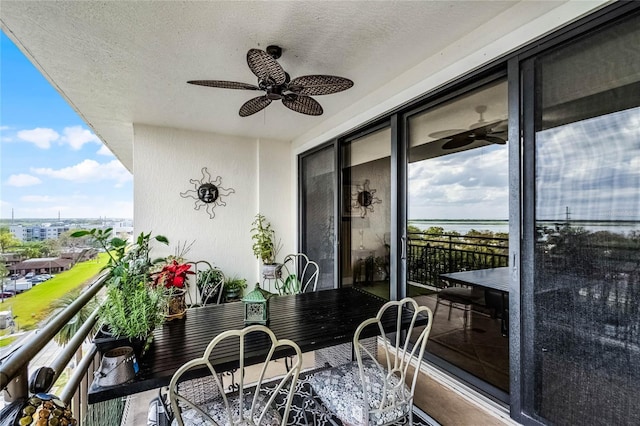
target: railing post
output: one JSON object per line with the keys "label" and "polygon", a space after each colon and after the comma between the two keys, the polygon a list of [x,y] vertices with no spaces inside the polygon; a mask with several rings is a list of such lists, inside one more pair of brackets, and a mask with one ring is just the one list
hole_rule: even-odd
{"label": "railing post", "polygon": [[452,252],[452,239],[450,235],[448,237],[449,242],[448,245],[448,271],[446,272],[451,272],[453,271]]}

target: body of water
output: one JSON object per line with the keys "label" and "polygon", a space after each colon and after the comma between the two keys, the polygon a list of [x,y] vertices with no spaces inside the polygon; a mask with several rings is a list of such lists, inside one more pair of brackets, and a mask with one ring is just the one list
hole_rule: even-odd
{"label": "body of water", "polygon": [[432,220],[422,219],[417,220],[409,220],[408,224],[416,227],[422,230],[426,230],[432,227],[442,227],[446,233],[455,231],[462,235],[467,234],[470,230],[483,231],[490,231],[494,233],[508,233],[508,229],[509,225],[507,220],[440,220],[436,219]]}
{"label": "body of water", "polygon": [[[508,233],[509,229],[509,225],[507,220],[466,220],[418,219],[418,220],[408,220],[409,225],[415,226],[421,230],[426,230],[432,227],[442,227],[445,233],[455,231],[462,235],[467,234],[470,230],[483,231],[490,231],[494,233]],[[640,221],[576,221],[569,222],[572,227],[581,227],[590,232],[607,231],[614,233],[627,235],[632,231],[636,231],[640,232]],[[539,221],[538,224],[552,229],[561,227],[565,224],[560,221]]]}

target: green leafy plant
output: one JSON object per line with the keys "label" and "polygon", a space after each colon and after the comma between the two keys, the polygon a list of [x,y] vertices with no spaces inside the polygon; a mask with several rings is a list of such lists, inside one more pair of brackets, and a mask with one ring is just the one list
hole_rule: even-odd
{"label": "green leafy plant", "polygon": [[275,232],[272,228],[270,223],[263,215],[258,213],[253,221],[251,230],[253,243],[252,248],[254,255],[265,264],[274,264],[276,261],[276,257],[282,246],[280,241],[276,241]]}
{"label": "green leafy plant", "polygon": [[211,286],[215,286],[220,280],[224,279],[224,276],[221,270],[215,268],[211,268],[198,271],[196,278],[196,284],[198,288],[202,291],[202,289],[207,288]]}
{"label": "green leafy plant", "polygon": [[202,303],[212,303],[218,300],[218,295],[223,292],[223,289],[225,278],[223,273],[220,269],[214,268],[209,264],[209,269],[198,270],[196,277],[196,285],[200,293]]}
{"label": "green leafy plant", "polygon": [[[60,345],[65,346],[89,318],[98,305],[96,299],[91,299],[88,303],[83,306],[69,322],[64,325],[53,339]],[[81,295],[81,289],[74,289],[74,290],[66,294],[52,303],[52,308],[62,310],[66,308],[76,300]]]}
{"label": "green leafy plant", "polygon": [[151,272],[154,265],[166,260],[158,259],[152,261],[150,255],[152,238],[160,243],[168,244],[167,238],[160,235],[152,237],[150,233],[141,233],[137,238],[134,244],[127,245],[126,241],[120,238],[111,236],[112,228],[102,230],[96,229],[73,232],[72,237],[81,237],[88,236],[104,249],[110,258],[104,269],[108,270],[107,293],[105,301],[100,308],[99,315],[102,324],[107,326],[114,337],[119,338],[138,338],[145,339],[149,337],[154,328],[161,324],[164,320],[163,311],[166,303],[163,286],[151,286],[152,281]]}
{"label": "green leafy plant", "polygon": [[234,293],[241,294],[243,290],[247,287],[247,283],[246,279],[237,277],[238,276],[231,276],[233,277],[226,278],[224,286],[225,293],[229,294],[230,293]]}

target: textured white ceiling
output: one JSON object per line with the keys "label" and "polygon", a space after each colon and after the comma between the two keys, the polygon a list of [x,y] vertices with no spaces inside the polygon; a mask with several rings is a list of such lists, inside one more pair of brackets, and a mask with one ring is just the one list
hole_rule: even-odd
{"label": "textured white ceiling", "polygon": [[[293,140],[332,118],[413,67],[436,54],[521,2],[514,1],[414,1],[400,2],[324,1],[238,2],[119,1],[113,2],[79,1],[3,1],[0,10],[3,31],[16,43],[128,168],[132,170],[133,122],[259,138]],[[323,117],[311,117],[296,113],[275,102],[261,112],[247,118],[238,117],[239,106],[259,92],[219,89],[187,85],[186,80],[199,79],[230,80],[256,84],[256,79],[246,65],[246,52],[251,48],[264,48],[270,44],[280,45],[284,50],[279,62],[292,78],[309,74],[328,74],[346,77],[355,81],[354,87],[338,94],[316,97],[325,110]],[[565,1],[528,2],[531,19],[559,6]],[[513,23],[496,20],[494,27],[497,37]]]}

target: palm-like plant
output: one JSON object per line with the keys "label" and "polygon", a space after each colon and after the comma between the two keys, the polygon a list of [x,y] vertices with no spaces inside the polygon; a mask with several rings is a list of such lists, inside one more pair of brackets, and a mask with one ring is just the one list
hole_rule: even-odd
{"label": "palm-like plant", "polygon": [[[84,305],[70,321],[62,327],[62,328],[54,338],[57,343],[62,346],[66,345],[88,319],[92,312],[97,308],[98,304],[95,299],[91,299],[88,303]],[[75,290],[66,294],[52,303],[52,308],[57,309],[65,309],[79,297],[81,290]],[[92,331],[95,333],[96,330]]]}

